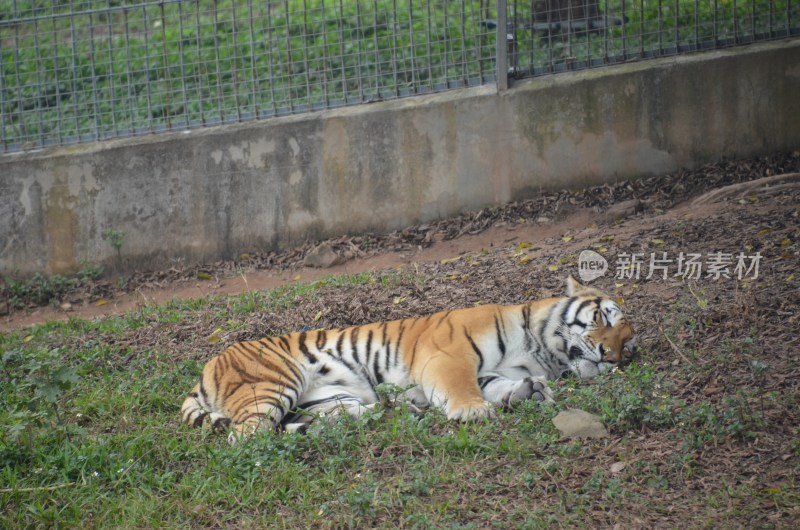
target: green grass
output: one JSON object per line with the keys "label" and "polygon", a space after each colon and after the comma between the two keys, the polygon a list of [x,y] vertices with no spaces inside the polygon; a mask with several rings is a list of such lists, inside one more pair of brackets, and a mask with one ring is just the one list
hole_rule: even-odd
{"label": "green grass", "polygon": [[[464,425],[450,422],[434,410],[417,417],[401,405],[382,408],[358,420],[345,418],[329,425],[319,424],[307,435],[265,433],[238,447],[228,447],[225,437],[180,425],[179,408],[184,395],[196,381],[203,364],[191,345],[206,341],[197,330],[241,326],[245,321],[307,305],[343,290],[417,284],[425,281],[410,273],[347,275],[227,298],[213,298],[149,306],[122,316],[90,321],[74,319],[1,335],[0,421],[0,527],[153,528],[169,527],[314,528],[508,528],[591,527],[612,519],[633,526],[663,519],[706,525],[738,526],[760,518],[760,502],[795,510],[800,500],[789,480],[765,488],[722,474],[729,486],[709,496],[686,487],[697,476],[718,480],[717,471],[704,467],[720,445],[743,449],[768,425],[764,411],[797,407],[796,396],[758,391],[758,384],[727,394],[724,399],[689,400],[681,390],[689,380],[714,372],[714,364],[657,369],[653,361],[659,353],[645,351],[641,359],[626,369],[587,381],[568,380],[555,386],[556,406],[542,406],[531,401],[486,423]],[[578,407],[600,416],[612,434],[612,441],[563,441],[550,421],[560,409]],[[690,321],[701,326],[706,314],[689,299],[680,301],[666,314],[667,333],[678,334]],[[716,354],[721,357],[746,353],[734,345],[722,345]],[[672,498],[680,490],[686,512],[677,511]],[[622,471],[612,471],[612,463],[624,462]],[[688,350],[694,345],[686,339],[679,346]],[[794,458],[800,457],[800,445],[794,443]],[[752,377],[762,377],[756,365]]]}
{"label": "green grass", "polygon": [[[495,17],[494,2],[427,2],[299,0],[266,3],[249,0],[226,0],[140,4],[132,0],[60,2],[19,1],[0,4],[0,90],[2,94],[2,133],[4,146],[24,146],[28,142],[59,143],[240,120],[319,108],[338,102],[356,103],[485,82],[494,76],[494,32],[486,29],[481,22]],[[603,61],[611,57],[672,53],[677,46],[692,49],[720,41],[747,41],[755,35],[768,38],[798,27],[798,3],[779,0],[697,2],[690,0],[651,3],[612,0],[599,6],[612,16],[628,18],[625,28],[541,41],[541,36],[525,30],[518,35],[520,68],[541,71],[582,61]],[[530,19],[530,11],[518,11],[518,20]]]}

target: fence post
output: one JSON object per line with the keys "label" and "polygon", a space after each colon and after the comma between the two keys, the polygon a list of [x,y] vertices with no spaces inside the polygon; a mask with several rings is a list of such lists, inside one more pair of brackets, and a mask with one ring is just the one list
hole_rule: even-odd
{"label": "fence post", "polygon": [[507,21],[507,0],[497,0],[497,15],[496,38],[496,84],[498,92],[502,92],[508,89],[508,55],[507,36],[508,32]]}

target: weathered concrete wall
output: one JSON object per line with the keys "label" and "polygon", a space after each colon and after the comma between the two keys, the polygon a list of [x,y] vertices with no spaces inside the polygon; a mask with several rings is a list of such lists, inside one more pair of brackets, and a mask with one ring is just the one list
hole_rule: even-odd
{"label": "weathered concrete wall", "polygon": [[800,39],[787,41],[580,72],[520,82],[502,95],[486,87],[252,123],[0,157],[0,272],[66,272],[78,270],[83,262],[114,264],[117,252],[102,236],[107,228],[126,233],[121,250],[125,267],[153,268],[181,259],[191,262],[235,256],[239,253],[338,234],[388,230],[534,194],[542,188],[572,187],[639,175],[669,172],[726,158],[751,156],[800,146]]}

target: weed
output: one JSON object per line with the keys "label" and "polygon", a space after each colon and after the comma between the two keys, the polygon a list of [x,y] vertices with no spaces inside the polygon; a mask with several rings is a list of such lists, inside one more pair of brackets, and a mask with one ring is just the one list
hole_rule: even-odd
{"label": "weed", "polygon": [[112,228],[107,228],[103,233],[103,238],[116,252],[119,264],[122,260],[121,249],[124,243],[125,236],[125,232],[118,231]]}

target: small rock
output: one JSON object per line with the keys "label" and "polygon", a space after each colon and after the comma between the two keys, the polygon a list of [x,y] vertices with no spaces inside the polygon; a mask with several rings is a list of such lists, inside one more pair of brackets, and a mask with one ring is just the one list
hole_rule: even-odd
{"label": "small rock", "polygon": [[609,433],[600,421],[598,417],[579,409],[570,409],[559,413],[552,421],[563,437],[572,438],[599,438],[608,437]]}
{"label": "small rock", "polygon": [[609,223],[621,220],[631,216],[643,210],[643,205],[641,201],[637,199],[632,199],[630,200],[621,202],[613,205],[601,215],[602,221]]}
{"label": "small rock", "polygon": [[346,258],[336,253],[329,243],[322,243],[307,253],[304,259],[304,264],[306,267],[329,268],[345,262]]}

